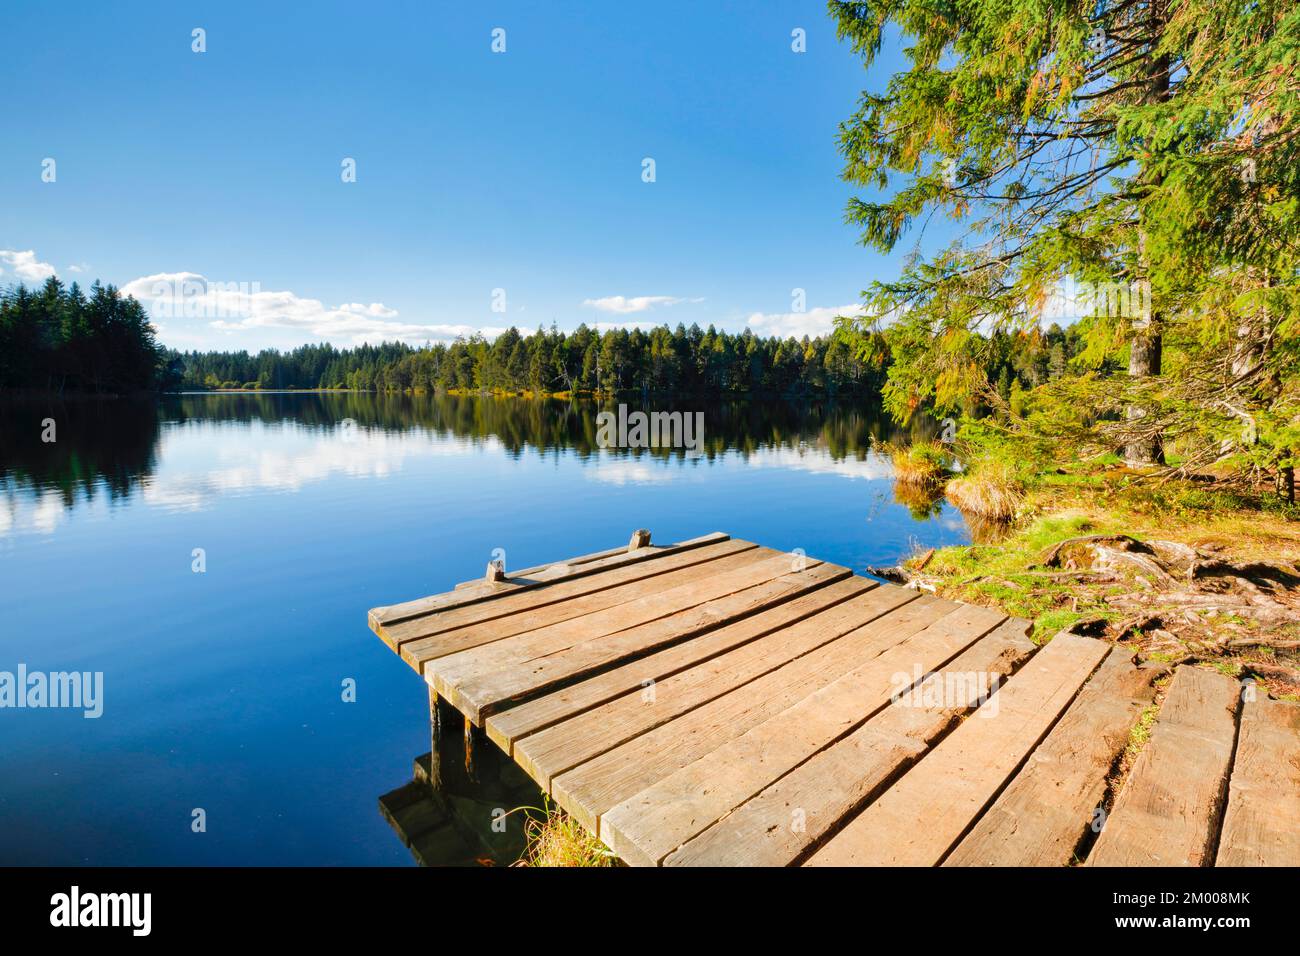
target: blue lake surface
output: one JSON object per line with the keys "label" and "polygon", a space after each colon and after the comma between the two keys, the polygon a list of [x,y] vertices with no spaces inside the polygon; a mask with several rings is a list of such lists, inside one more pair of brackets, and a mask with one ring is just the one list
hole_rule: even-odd
{"label": "blue lake surface", "polygon": [[[409,780],[412,757],[429,749],[424,684],[366,626],[367,609],[442,591],[480,575],[495,548],[516,568],[624,544],[635,527],[650,528],[659,544],[717,531],[853,567],[893,563],[913,549],[969,541],[963,519],[945,503],[897,501],[881,441],[899,438],[875,411],[858,407],[716,404],[705,407],[705,455],[691,459],[678,452],[629,453],[596,447],[596,405],[505,398],[331,394],[209,394],[148,401],[8,402],[0,407],[0,671],[103,671],[103,715],[90,720],[74,709],[0,709],[0,864],[410,864],[412,859],[377,811],[377,796]],[[206,814],[206,833],[190,827],[196,807]],[[356,702],[343,702],[343,682],[355,680]],[[46,420],[54,420],[56,442],[40,440]],[[203,549],[206,571],[194,572],[194,549]]]}

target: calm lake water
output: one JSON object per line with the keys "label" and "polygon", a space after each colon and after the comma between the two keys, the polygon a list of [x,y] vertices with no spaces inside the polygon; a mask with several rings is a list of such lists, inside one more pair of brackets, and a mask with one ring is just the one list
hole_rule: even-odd
{"label": "calm lake water", "polygon": [[[428,749],[427,697],[421,680],[368,630],[365,611],[478,578],[497,547],[516,568],[624,544],[638,526],[663,544],[716,530],[853,567],[891,563],[914,548],[969,541],[962,518],[947,505],[896,501],[880,440],[898,438],[878,413],[858,407],[715,405],[705,408],[705,455],[613,452],[596,448],[595,405],[517,399],[331,394],[212,394],[152,401],[12,402],[0,406],[0,671],[103,671],[103,714],[96,720],[69,709],[0,709],[0,864],[411,864],[411,856],[378,813],[376,798],[410,779],[411,759]],[[56,442],[41,442],[44,419],[54,419]],[[205,811],[206,832],[191,829],[196,807]],[[355,680],[356,702],[342,700],[347,678]],[[193,552],[202,548],[207,570],[195,574]]]}

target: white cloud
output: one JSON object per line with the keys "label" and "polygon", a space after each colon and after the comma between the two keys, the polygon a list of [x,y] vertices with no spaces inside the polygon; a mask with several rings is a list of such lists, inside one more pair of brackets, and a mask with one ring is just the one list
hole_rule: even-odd
{"label": "white cloud", "polygon": [[396,310],[385,306],[381,303],[374,303],[367,305],[356,303],[347,303],[338,308],[349,312],[358,313],[380,318],[393,318],[399,314]]}
{"label": "white cloud", "polygon": [[19,281],[30,283],[42,282],[56,273],[56,269],[49,263],[38,261],[33,250],[22,251],[10,250],[0,250],[0,276],[6,275],[5,265]]}
{"label": "white cloud", "polygon": [[687,301],[699,302],[703,299],[688,299],[670,296],[644,296],[628,297],[618,295],[592,299],[585,299],[582,304],[587,307],[618,314],[628,314],[648,311],[659,306],[673,306]]}
{"label": "white cloud", "polygon": [[352,302],[330,307],[316,299],[302,297],[288,290],[262,290],[259,283],[219,283],[191,271],[142,276],[124,285],[121,291],[149,306],[154,318],[192,317],[210,319],[212,328],[231,333],[260,329],[278,328],[304,331],[323,339],[347,340],[355,344],[386,341],[421,343],[429,340],[446,341],[480,332],[489,338],[505,330],[457,324],[421,324],[395,321],[399,312],[379,302],[367,304]]}
{"label": "white cloud", "polygon": [[745,324],[758,335],[801,338],[805,335],[812,337],[827,335],[834,329],[834,319],[839,316],[862,316],[865,310],[861,303],[836,307],[821,307],[802,312],[780,313],[752,313]]}

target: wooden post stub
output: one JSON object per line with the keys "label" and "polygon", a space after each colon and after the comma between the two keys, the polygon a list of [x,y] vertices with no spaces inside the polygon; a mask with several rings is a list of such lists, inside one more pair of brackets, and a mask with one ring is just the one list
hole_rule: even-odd
{"label": "wooden post stub", "polygon": [[466,776],[471,783],[477,783],[477,773],[475,763],[475,728],[469,717],[464,718],[464,761]]}
{"label": "wooden post stub", "polygon": [[431,788],[435,793],[441,789],[441,764],[440,760],[441,730],[437,692],[431,683],[428,688],[429,702],[431,743],[430,762],[430,782]]}
{"label": "wooden post stub", "polygon": [[651,532],[646,529],[638,529],[632,534],[627,551],[632,551],[649,546],[651,541]]}
{"label": "wooden post stub", "polygon": [[507,578],[502,565],[499,561],[493,560],[488,562],[486,570],[485,579],[488,583],[495,583],[504,581]]}

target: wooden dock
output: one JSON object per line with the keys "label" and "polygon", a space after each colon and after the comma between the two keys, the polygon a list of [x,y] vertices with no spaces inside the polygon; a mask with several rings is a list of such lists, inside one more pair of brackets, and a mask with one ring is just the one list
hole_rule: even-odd
{"label": "wooden dock", "polygon": [[[449,592],[369,612],[371,628],[429,683],[435,742],[453,707],[464,716],[466,743],[485,733],[569,813],[631,865],[1300,865],[1300,709],[1208,669],[1136,667],[1123,650],[1097,640],[1062,633],[1040,648],[1029,641],[1030,622],[855,575],[844,567],[714,534],[668,546],[655,546],[641,530],[628,546],[512,573],[491,564],[485,577]],[[1139,724],[1151,735],[1118,789],[1114,773]]]}

